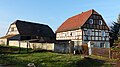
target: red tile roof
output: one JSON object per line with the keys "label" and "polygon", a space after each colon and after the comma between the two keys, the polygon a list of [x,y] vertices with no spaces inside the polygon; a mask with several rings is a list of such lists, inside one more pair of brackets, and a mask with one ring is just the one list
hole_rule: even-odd
{"label": "red tile roof", "polygon": [[98,14],[95,10],[91,9],[91,10],[84,12],[83,12],[80,14],[79,14],[67,19],[57,30],[56,33],[59,32],[67,31],[70,30],[77,29],[83,25],[88,19],[92,14]]}

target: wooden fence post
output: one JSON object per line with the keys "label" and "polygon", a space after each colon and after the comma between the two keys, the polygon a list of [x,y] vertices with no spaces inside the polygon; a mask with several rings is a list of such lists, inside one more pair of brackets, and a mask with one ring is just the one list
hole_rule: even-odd
{"label": "wooden fence post", "polygon": [[109,47],[109,58],[111,58],[111,49]]}

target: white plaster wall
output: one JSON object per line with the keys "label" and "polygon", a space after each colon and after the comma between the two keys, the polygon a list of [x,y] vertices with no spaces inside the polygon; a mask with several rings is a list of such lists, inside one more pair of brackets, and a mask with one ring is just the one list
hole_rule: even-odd
{"label": "white plaster wall", "polygon": [[[28,48],[37,49],[41,49],[42,51],[42,49],[46,50],[50,50],[54,51],[54,43],[30,43],[30,45],[28,45]],[[19,47],[19,41],[9,41],[9,46],[15,46]],[[27,48],[27,42],[20,42],[20,47],[25,48]]]}
{"label": "white plaster wall", "polygon": [[9,41],[9,46],[15,46],[19,47],[19,41]]}
{"label": "white plaster wall", "polygon": [[82,38],[82,30],[80,29],[77,30],[69,31],[57,33],[56,35],[56,39],[59,40],[77,40],[75,39],[81,40]]}
{"label": "white plaster wall", "polygon": [[0,39],[0,44],[5,45],[7,45],[7,39],[3,38],[5,39]]}
{"label": "white plaster wall", "polygon": [[[19,41],[9,41],[9,46],[15,46],[19,47]],[[20,42],[20,47],[25,48],[27,48],[27,43],[25,42]]]}
{"label": "white plaster wall", "polygon": [[27,48],[27,42],[20,42],[20,47]]}
{"label": "white plaster wall", "polygon": [[33,49],[37,49],[46,50],[50,50],[54,51],[54,43],[30,43],[30,46],[29,47]]}
{"label": "white plaster wall", "polygon": [[[19,34],[18,30],[15,24],[11,25],[8,31],[7,35],[15,34]],[[15,31],[11,31],[11,29],[13,26]]]}

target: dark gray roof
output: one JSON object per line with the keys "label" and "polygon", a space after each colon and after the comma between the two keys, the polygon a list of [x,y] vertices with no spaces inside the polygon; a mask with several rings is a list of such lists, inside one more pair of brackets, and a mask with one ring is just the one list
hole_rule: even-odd
{"label": "dark gray roof", "polygon": [[13,23],[11,24],[16,24],[18,30],[21,36],[22,35],[35,36],[39,36],[50,37],[54,37],[55,35],[52,29],[47,25],[36,23],[34,23],[26,21],[17,20]]}

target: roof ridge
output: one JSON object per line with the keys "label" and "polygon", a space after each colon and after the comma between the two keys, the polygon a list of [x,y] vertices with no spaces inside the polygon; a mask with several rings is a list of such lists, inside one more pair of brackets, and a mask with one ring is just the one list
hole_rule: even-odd
{"label": "roof ridge", "polygon": [[11,24],[15,24],[20,22],[25,23],[33,24],[42,25],[48,26],[49,25],[38,23],[37,23],[29,21],[19,20],[20,19],[16,20]]}

